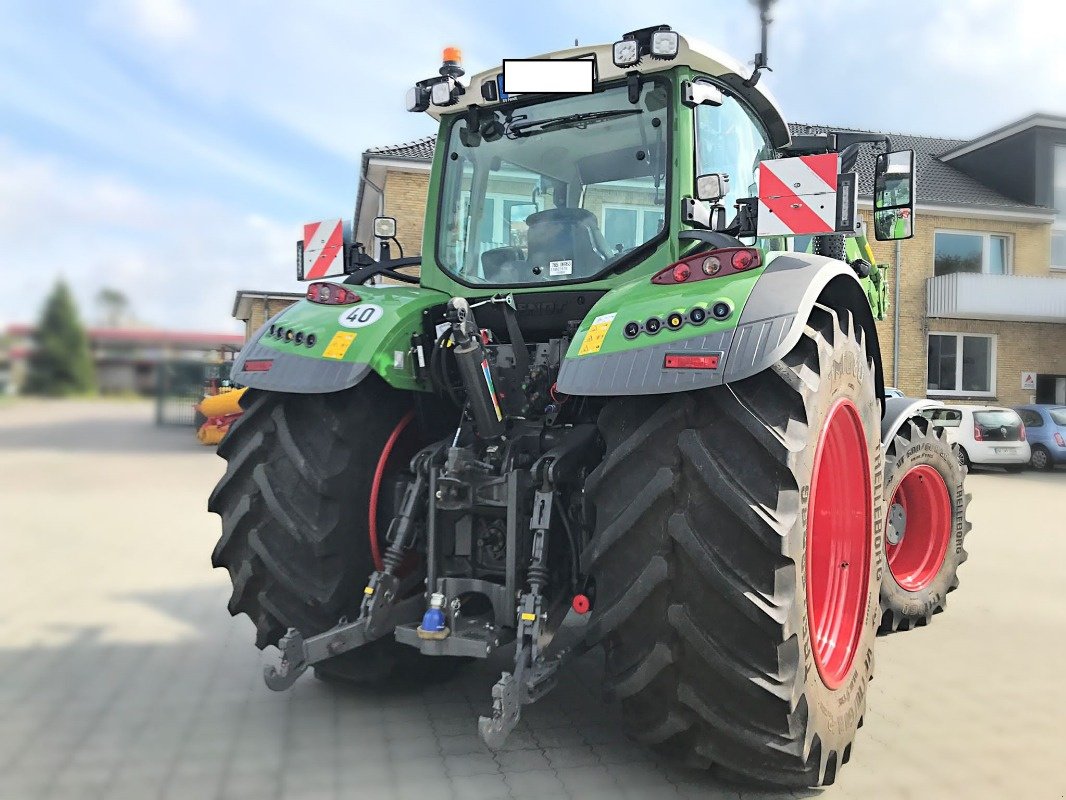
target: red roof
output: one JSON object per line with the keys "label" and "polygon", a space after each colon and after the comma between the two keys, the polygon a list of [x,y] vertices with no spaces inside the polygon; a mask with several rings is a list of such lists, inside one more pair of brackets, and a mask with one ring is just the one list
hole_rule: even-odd
{"label": "red roof", "polygon": [[[127,342],[154,345],[201,345],[207,347],[233,346],[238,347],[243,346],[244,338],[241,334],[186,331],[173,331],[145,328],[88,328],[87,333],[91,343]],[[13,336],[30,336],[34,330],[33,326],[25,324],[11,324],[6,331]]]}

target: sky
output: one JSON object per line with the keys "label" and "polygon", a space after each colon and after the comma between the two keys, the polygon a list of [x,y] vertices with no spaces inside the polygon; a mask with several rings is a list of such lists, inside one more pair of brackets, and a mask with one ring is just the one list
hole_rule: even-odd
{"label": "sky", "polygon": [[[160,328],[237,331],[230,316],[235,289],[300,291],[294,276],[294,247],[305,221],[352,215],[362,152],[368,147],[407,141],[435,132],[432,119],[403,111],[404,92],[414,81],[436,74],[443,45],[460,45],[469,74],[490,67],[507,57],[527,57],[573,45],[615,41],[627,30],[663,23],[711,43],[749,64],[758,47],[757,11],[749,0],[541,0],[530,2],[307,0],[299,3],[262,0],[0,0],[0,324],[32,321],[57,277],[71,284],[86,322],[97,320],[96,294],[105,286],[125,292],[138,319]],[[775,94],[788,120],[966,139],[1037,111],[1066,115],[1066,51],[1055,40],[1066,22],[1066,4],[1027,0],[779,0],[774,8],[765,85]]]}

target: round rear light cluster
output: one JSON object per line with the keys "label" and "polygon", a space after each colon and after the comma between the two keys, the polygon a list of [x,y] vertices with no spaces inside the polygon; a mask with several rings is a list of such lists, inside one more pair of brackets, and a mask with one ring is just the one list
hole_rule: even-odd
{"label": "round rear light cluster", "polygon": [[720,321],[729,318],[733,312],[733,306],[728,300],[718,300],[709,308],[702,306],[695,306],[687,312],[677,311],[671,312],[663,318],[655,316],[649,318],[642,323],[635,321],[627,322],[623,328],[623,334],[626,339],[635,339],[642,333],[649,335],[655,335],[661,331],[664,326],[671,331],[678,331],[686,324],[697,326],[704,324],[710,316]]}
{"label": "round rear light cluster", "polygon": [[705,275],[709,276],[713,276],[719,273],[721,269],[721,262],[719,258],[715,256],[708,256],[702,263],[702,270]]}
{"label": "round rear light cluster", "polygon": [[731,259],[731,263],[734,269],[741,270],[747,269],[756,263],[757,259],[753,251],[744,249],[735,251],[732,255]]}
{"label": "round rear light cluster", "polygon": [[317,342],[317,336],[313,333],[307,333],[272,323],[266,335],[270,336],[279,341],[284,341],[300,345],[305,345],[309,347],[314,347]]}
{"label": "round rear light cluster", "polygon": [[680,283],[686,282],[691,275],[691,270],[687,263],[682,262],[673,267],[673,277],[675,282]]}

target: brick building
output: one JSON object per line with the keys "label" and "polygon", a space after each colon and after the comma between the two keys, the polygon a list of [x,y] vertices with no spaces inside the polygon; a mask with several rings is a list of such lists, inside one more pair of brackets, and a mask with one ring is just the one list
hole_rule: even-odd
{"label": "brick building", "polygon": [[236,294],[232,314],[234,318],[244,323],[245,327],[245,339],[249,338],[268,319],[304,297],[304,293],[268,292],[245,290],[239,290]]}

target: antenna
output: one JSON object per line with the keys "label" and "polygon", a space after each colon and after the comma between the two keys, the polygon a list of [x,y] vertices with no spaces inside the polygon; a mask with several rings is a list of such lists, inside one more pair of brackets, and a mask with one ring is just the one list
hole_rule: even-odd
{"label": "antenna", "polygon": [[750,77],[744,82],[747,87],[754,87],[758,82],[764,69],[771,71],[767,64],[767,49],[768,29],[771,22],[770,9],[773,4],[774,0],[751,0],[751,2],[759,8],[759,13],[761,29],[761,49],[756,55],[754,61],[754,68]]}

